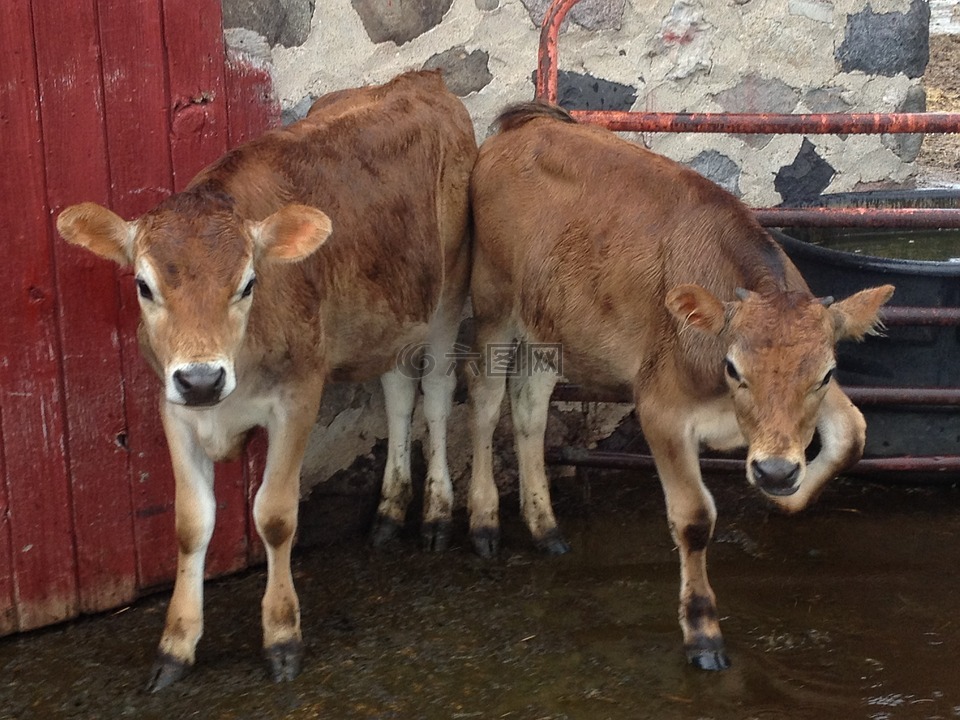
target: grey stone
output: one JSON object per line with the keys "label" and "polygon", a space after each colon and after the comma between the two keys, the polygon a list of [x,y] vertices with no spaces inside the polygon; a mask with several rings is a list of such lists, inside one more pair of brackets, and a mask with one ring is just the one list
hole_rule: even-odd
{"label": "grey stone", "polygon": [[308,38],[316,0],[222,0],[223,24],[225,28],[241,27],[251,29],[264,36],[271,46],[280,45],[287,47],[299,46]]}
{"label": "grey stone", "polygon": [[493,79],[488,67],[489,53],[478,49],[468,53],[465,47],[461,45],[432,56],[423,65],[424,69],[441,69],[447,86],[457,96],[464,97],[485,87]]}
{"label": "grey stone", "polygon": [[811,112],[818,113],[829,113],[846,112],[853,106],[842,98],[843,90],[839,88],[831,87],[823,87],[808,91],[803,97],[804,102]]}
{"label": "grey stone", "polygon": [[755,112],[788,113],[793,111],[797,104],[800,94],[798,90],[788,85],[778,78],[765,78],[759,75],[751,74],[744,77],[737,85],[712,96],[726,112]]}
{"label": "grey stone", "polygon": [[478,9],[482,11],[491,11],[497,9],[499,6],[499,0],[475,0],[475,4]]}
{"label": "grey stone", "polygon": [[378,44],[389,41],[399,46],[406,43],[438,25],[451,6],[452,0],[370,0],[351,0],[352,6],[358,14],[371,41]]}
{"label": "grey stone", "polygon": [[741,194],[739,186],[741,170],[737,163],[727,156],[713,150],[701,152],[689,163],[689,167],[734,195],[740,198]]}
{"label": "grey stone", "polygon": [[848,15],[844,41],[836,50],[835,57],[845,72],[861,71],[871,75],[881,75],[891,77],[901,73],[913,78],[922,77],[929,59],[929,32],[930,10],[927,0],[913,0],[907,13],[874,13],[870,5],[856,15]]}
{"label": "grey stone", "polygon": [[814,145],[806,137],[793,163],[780,169],[774,181],[774,187],[786,205],[793,205],[814,201],[829,184],[836,171],[829,163],[819,156]]}
{"label": "grey stone", "polygon": [[[725,112],[734,113],[790,113],[796,108],[800,95],[799,90],[788,85],[778,78],[766,78],[756,74],[751,74],[746,76],[736,85],[713,96],[714,100],[718,102]],[[765,134],[745,134],[736,136],[752,148],[763,148],[774,136]]]}
{"label": "grey stone", "polygon": [[281,116],[281,122],[285,125],[292,123],[305,117],[316,98],[314,96],[308,95],[291,107],[283,110]]}
{"label": "grey stone", "polygon": [[[570,20],[583,27],[590,30],[619,30],[626,0],[581,0],[568,14],[561,28],[565,30]],[[536,28],[540,28],[547,10],[553,0],[522,0]]]}
{"label": "grey stone", "polygon": [[[882,144],[890,149],[895,153],[905,162],[914,162],[919,154],[923,139],[923,134],[886,134],[881,137]],[[896,112],[924,112],[926,108],[926,94],[922,86],[918,85],[909,88],[901,105],[896,108]]]}
{"label": "grey stone", "polygon": [[[558,104],[565,109],[600,110],[630,110],[637,99],[637,91],[634,87],[595,77],[591,75],[560,70],[558,74]],[[536,84],[536,71],[532,75],[532,81]]]}

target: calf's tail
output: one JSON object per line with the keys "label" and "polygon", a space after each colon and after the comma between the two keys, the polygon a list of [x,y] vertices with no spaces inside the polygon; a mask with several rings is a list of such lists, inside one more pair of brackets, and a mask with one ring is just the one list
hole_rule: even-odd
{"label": "calf's tail", "polygon": [[502,133],[519,127],[533,119],[542,118],[548,118],[567,123],[573,123],[577,122],[567,111],[555,105],[540,101],[533,101],[511,105],[504,110],[496,120]]}

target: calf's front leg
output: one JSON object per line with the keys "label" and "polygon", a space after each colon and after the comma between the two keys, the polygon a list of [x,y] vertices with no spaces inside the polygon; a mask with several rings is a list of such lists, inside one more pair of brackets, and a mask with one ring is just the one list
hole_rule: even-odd
{"label": "calf's front leg", "polygon": [[680,415],[670,417],[662,407],[656,408],[652,402],[648,408],[638,407],[643,434],[651,449],[665,496],[670,531],[679,551],[681,575],[679,617],[687,660],[695,667],[706,670],[724,670],[730,665],[720,627],[715,595],[707,577],[706,551],[713,534],[716,517],[716,509],[711,495],[703,483],[699,468],[698,443],[692,430]]}
{"label": "calf's front leg", "polygon": [[292,680],[299,674],[302,656],[302,640],[299,603],[292,578],[291,553],[297,527],[301,467],[310,432],[316,419],[320,399],[321,387],[298,390],[277,403],[267,424],[269,442],[264,479],[254,500],[254,519],[257,530],[264,543],[268,564],[267,582],[262,604],[263,647],[272,678],[276,682]]}
{"label": "calf's front leg", "polygon": [[175,480],[175,509],[178,549],[177,574],[156,661],[151,672],[147,687],[148,692],[156,692],[178,681],[194,663],[196,646],[202,634],[203,624],[202,609],[205,556],[215,525],[214,472],[213,463],[202,448],[192,426],[180,415],[187,411],[164,403],[160,411],[171,456]]}

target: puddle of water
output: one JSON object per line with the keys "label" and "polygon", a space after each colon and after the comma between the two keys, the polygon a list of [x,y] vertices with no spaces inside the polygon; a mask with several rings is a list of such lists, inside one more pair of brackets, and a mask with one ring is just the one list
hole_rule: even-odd
{"label": "puddle of water", "polygon": [[739,478],[713,479],[721,519],[709,563],[733,667],[724,673],[702,673],[685,665],[677,622],[678,566],[668,534],[659,487],[651,478],[598,472],[592,485],[590,508],[583,508],[581,488],[570,480],[558,492],[558,514],[575,551],[562,558],[544,558],[533,552],[513,499],[504,502],[504,551],[498,561],[484,562],[470,554],[461,517],[456,548],[441,556],[415,552],[415,533],[385,552],[374,552],[358,543],[301,553],[295,565],[307,645],[304,672],[293,684],[268,685],[259,661],[259,600],[264,574],[257,572],[207,585],[207,630],[198,655],[199,666],[181,683],[157,697],[140,694],[162,622],[165,598],[146,600],[130,610],[0,642],[0,718],[282,718],[513,719],[800,720],[829,718],[889,720],[960,717],[960,666],[955,662],[960,640],[960,573],[960,491],[944,486],[922,490],[850,484],[836,484],[813,511],[790,519],[768,509]]}

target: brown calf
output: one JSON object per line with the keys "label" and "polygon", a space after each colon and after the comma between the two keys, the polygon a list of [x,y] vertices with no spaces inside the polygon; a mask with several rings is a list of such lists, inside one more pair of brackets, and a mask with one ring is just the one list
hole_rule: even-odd
{"label": "brown calf", "polygon": [[[693,171],[595,127],[579,125],[557,108],[531,104],[508,110],[501,118],[501,133],[484,143],[473,174],[474,254],[471,288],[479,348],[486,361],[491,347],[517,342],[521,351],[510,374],[510,395],[520,475],[522,513],[537,543],[550,553],[569,549],[557,528],[544,469],[543,445],[548,403],[558,375],[549,368],[524,366],[532,343],[560,343],[564,374],[578,383],[608,389],[632,388],[643,433],[652,450],[665,495],[670,529],[679,548],[681,565],[680,622],[690,663],[709,670],[728,666],[704,555],[717,518],[713,500],[701,480],[698,457],[701,446],[721,449],[748,446],[747,479],[790,513],[808,505],[828,479],[861,456],[865,430],[864,419],[833,380],[835,341],[861,337],[875,328],[879,307],[893,294],[891,285],[864,291],[838,303],[814,299],[795,267],[739,201]],[[469,501],[472,539],[481,556],[495,553],[498,543],[498,497],[492,474],[491,443],[505,387],[503,374],[488,366],[472,380],[474,462]],[[823,449],[808,465],[803,454],[816,429]]]}
{"label": "brown calf", "polygon": [[[275,681],[290,679],[298,673],[302,647],[298,600],[291,577],[290,554],[296,528],[301,463],[326,379],[359,381],[381,376],[389,419],[389,449],[375,539],[385,540],[403,520],[410,494],[409,428],[418,380],[408,348],[420,345],[437,358],[452,350],[467,289],[469,272],[468,181],[477,151],[469,115],[436,73],[410,73],[382,86],[339,92],[317,101],[306,119],[241,146],[201,172],[185,190],[131,223],[92,203],[64,209],[57,226],[65,239],[135,269],[142,316],[141,350],[164,383],[161,413],[176,476],[176,521],[179,550],[177,575],[150,687],[154,691],[176,681],[193,662],[202,627],[202,587],[205,553],[214,527],[213,462],[237,455],[250,429],[265,425],[269,438],[265,477],[254,503],[255,524],[267,550],[268,578],[262,606],[263,642]],[[423,531],[428,546],[443,546],[448,533],[453,494],[446,462],[446,426],[455,378],[440,371],[422,377],[430,444]]]}

